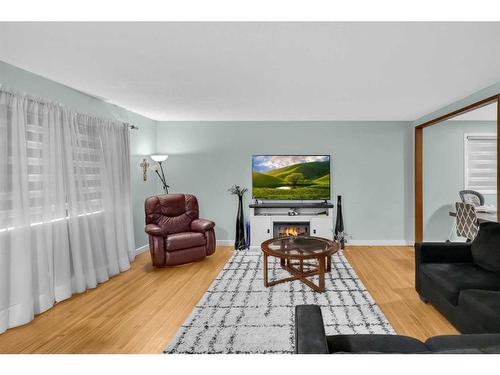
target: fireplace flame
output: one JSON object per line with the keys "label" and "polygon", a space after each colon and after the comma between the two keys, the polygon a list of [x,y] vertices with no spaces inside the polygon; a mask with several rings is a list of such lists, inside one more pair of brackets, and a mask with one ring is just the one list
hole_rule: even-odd
{"label": "fireplace flame", "polygon": [[287,227],[285,230],[285,235],[288,236],[298,236],[299,234],[297,228],[293,227]]}

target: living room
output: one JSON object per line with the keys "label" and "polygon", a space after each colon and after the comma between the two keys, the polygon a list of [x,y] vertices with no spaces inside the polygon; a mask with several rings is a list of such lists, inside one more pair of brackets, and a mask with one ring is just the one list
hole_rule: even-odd
{"label": "living room", "polygon": [[16,17],[0,21],[0,285],[0,354],[164,354],[165,360],[182,360],[184,354],[206,355],[286,355],[313,360],[308,354],[334,354],[333,362],[343,354],[500,354],[500,262],[496,243],[500,243],[497,132],[500,121],[500,22],[399,22],[305,22],[296,17],[290,22],[221,22],[220,18],[206,22],[138,22],[126,17],[120,22],[28,22]]}

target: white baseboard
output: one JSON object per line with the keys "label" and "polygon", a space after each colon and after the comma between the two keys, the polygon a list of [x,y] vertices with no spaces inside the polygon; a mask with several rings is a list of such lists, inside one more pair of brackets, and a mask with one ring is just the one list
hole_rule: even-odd
{"label": "white baseboard", "polygon": [[143,246],[136,249],[136,255],[138,255],[149,250],[149,245],[147,244]]}
{"label": "white baseboard", "polygon": [[234,246],[235,241],[233,240],[217,240],[216,243],[217,246]]}

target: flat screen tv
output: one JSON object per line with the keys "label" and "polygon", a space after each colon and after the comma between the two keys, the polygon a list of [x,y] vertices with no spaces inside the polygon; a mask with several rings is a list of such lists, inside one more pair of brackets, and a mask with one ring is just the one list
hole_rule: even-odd
{"label": "flat screen tv", "polygon": [[330,155],[254,155],[252,158],[252,199],[273,200],[330,200]]}

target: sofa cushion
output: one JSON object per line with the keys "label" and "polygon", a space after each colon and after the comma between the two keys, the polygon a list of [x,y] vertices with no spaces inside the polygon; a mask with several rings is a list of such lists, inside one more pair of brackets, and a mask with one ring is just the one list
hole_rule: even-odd
{"label": "sofa cushion", "polygon": [[[465,315],[472,319],[476,320],[479,326],[483,327],[485,332],[500,332],[500,291],[474,290],[474,289],[462,291],[459,298],[459,305]],[[500,334],[495,336],[497,336],[498,344],[500,344]]]}
{"label": "sofa cushion", "polygon": [[484,348],[493,348],[500,345],[500,334],[464,334],[460,335],[449,335],[435,336],[428,339],[425,344],[429,349],[435,352],[441,352],[445,351],[469,349]]}
{"label": "sofa cushion", "polygon": [[473,263],[427,263],[420,266],[423,274],[429,281],[434,289],[453,305],[457,305],[460,291],[468,289],[500,290],[500,273],[496,273],[488,271]]}
{"label": "sofa cushion", "polygon": [[331,353],[398,353],[402,354],[407,353],[430,353],[429,349],[420,341],[411,337],[395,335],[371,334],[358,334],[356,335],[343,335],[327,336],[327,341],[330,354]]}
{"label": "sofa cushion", "polygon": [[487,354],[500,354],[500,345],[495,345],[493,346],[481,347],[480,349],[482,353]]}
{"label": "sofa cushion", "polygon": [[205,237],[202,233],[196,232],[180,232],[182,233],[170,234],[168,235],[166,241],[166,251],[172,251],[189,248],[201,246],[205,245],[206,241]]}
{"label": "sofa cushion", "polygon": [[486,222],[481,224],[478,234],[472,243],[471,250],[474,263],[490,271],[500,272],[500,223]]}
{"label": "sofa cushion", "polygon": [[439,350],[432,352],[435,354],[483,354],[485,353],[481,350],[477,348],[463,348],[461,349],[451,349]]}

